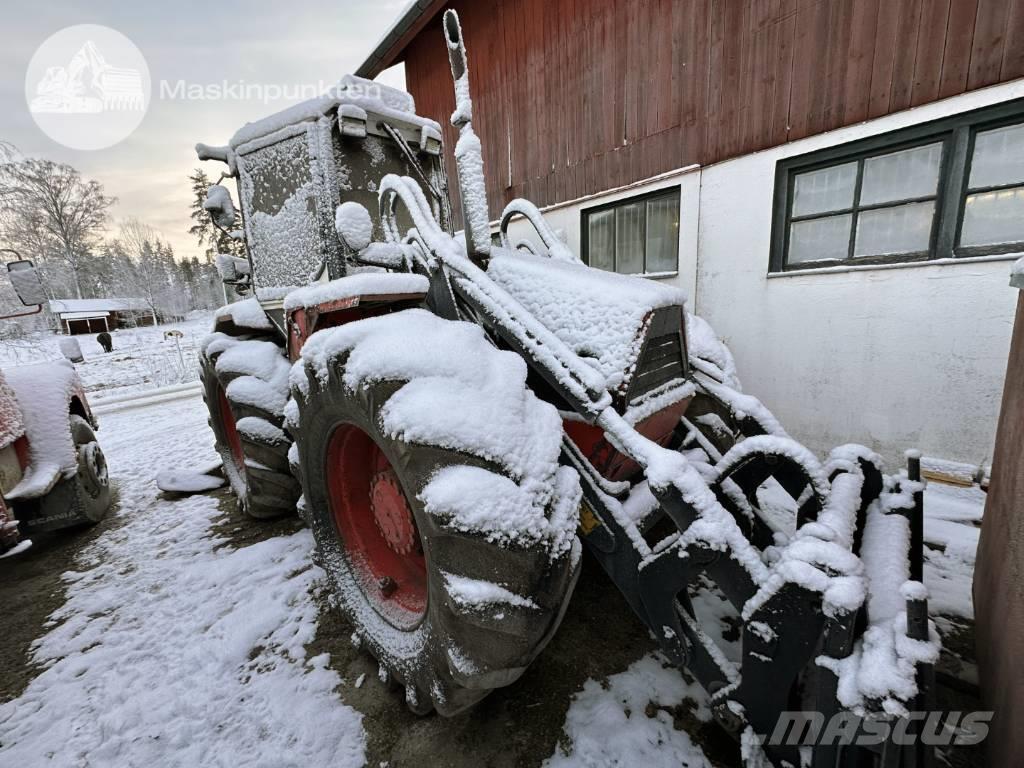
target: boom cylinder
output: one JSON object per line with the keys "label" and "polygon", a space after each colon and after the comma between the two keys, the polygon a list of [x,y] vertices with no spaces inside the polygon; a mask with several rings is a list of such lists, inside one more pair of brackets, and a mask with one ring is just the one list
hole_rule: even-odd
{"label": "boom cylinder", "polygon": [[486,260],[490,252],[489,208],[487,198],[481,144],[472,127],[472,104],[470,95],[469,76],[465,46],[457,13],[450,9],[445,12],[443,20],[444,32],[454,84],[456,106],[451,116],[451,123],[459,129],[459,138],[454,149],[462,209],[463,225],[467,251],[470,258],[478,263]]}

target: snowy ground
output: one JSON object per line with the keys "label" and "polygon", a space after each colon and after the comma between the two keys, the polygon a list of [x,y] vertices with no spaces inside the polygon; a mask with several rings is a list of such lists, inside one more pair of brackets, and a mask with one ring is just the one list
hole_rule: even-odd
{"label": "snowy ground", "polygon": [[[186,321],[151,327],[129,328],[112,331],[113,351],[105,354],[96,340],[96,334],[84,334],[71,337],[79,342],[85,361],[76,365],[87,393],[102,397],[128,394],[154,388],[198,380],[198,350],[201,339],[208,333],[212,323],[212,313],[194,313]],[[0,368],[44,360],[61,359],[59,340],[68,338],[47,332],[31,335],[21,340],[0,340]],[[181,331],[180,349],[174,338],[165,338],[164,334],[171,330]]]}
{"label": "snowy ground", "polygon": [[[470,713],[453,719],[417,718],[405,711],[400,695],[378,682],[372,660],[349,643],[352,628],[325,603],[309,533],[290,520],[268,526],[239,517],[224,492],[173,501],[161,498],[153,479],[161,468],[200,464],[214,458],[202,400],[187,392],[186,397],[102,413],[100,434],[120,496],[116,514],[92,534],[77,534],[82,542],[71,558],[54,559],[70,539],[39,543],[28,557],[0,562],[0,604],[15,593],[24,574],[54,561],[65,574],[45,590],[55,604],[35,629],[11,622],[34,642],[27,674],[12,678],[0,668],[0,764],[16,766],[334,766],[442,764],[453,766],[698,766],[738,764],[735,747],[710,723],[704,692],[658,656],[651,641],[609,583],[588,560],[560,633],[520,682],[491,696]],[[970,618],[970,581],[982,496],[980,491],[932,486],[927,493],[929,554],[927,580],[942,611],[942,630],[962,633]],[[10,648],[18,643],[9,631],[3,640]]]}

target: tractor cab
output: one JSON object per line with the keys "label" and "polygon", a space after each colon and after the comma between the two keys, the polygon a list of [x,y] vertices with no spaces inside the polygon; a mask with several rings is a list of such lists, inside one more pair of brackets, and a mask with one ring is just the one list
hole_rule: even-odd
{"label": "tractor cab", "polygon": [[[263,308],[283,332],[282,297],[290,289],[345,276],[353,264],[353,249],[335,235],[335,210],[345,202],[356,202],[371,212],[372,240],[384,240],[378,209],[378,184],[386,174],[417,178],[436,220],[446,229],[452,229],[441,151],[441,127],[434,121],[416,115],[412,97],[405,92],[347,74],[330,94],[298,105],[242,127],[224,148],[198,147],[200,157],[225,160],[237,182],[243,230],[233,235],[245,237],[250,267],[248,276],[235,260],[230,263],[235,283],[251,284]],[[235,217],[224,187],[213,187],[206,203],[217,225],[228,226]],[[404,231],[413,225],[401,213],[399,222]]]}

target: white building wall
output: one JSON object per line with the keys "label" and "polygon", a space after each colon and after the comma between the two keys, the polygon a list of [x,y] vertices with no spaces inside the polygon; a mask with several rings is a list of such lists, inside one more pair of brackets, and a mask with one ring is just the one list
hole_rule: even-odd
{"label": "white building wall", "polygon": [[[691,309],[708,320],[733,351],[745,390],[761,398],[791,434],[820,454],[845,441],[864,443],[897,465],[905,448],[918,447],[928,456],[975,464],[991,459],[1016,296],[1008,286],[1010,263],[1016,256],[923,263],[889,268],[870,267],[769,276],[768,269],[775,167],[777,160],[1024,96],[1024,80],[993,87],[696,170],[689,169],[598,196],[549,208],[544,216],[578,253],[582,209],[676,184],[681,188],[680,273],[664,279],[684,289],[691,298]],[[529,236],[524,221],[509,226],[512,237]]]}
{"label": "white building wall", "polygon": [[905,448],[918,447],[927,455],[973,464],[991,459],[1016,297],[1008,285],[1010,264],[1006,257],[992,261],[960,260],[949,264],[921,263],[894,269],[873,268],[769,277],[767,273],[775,167],[778,160],[1022,96],[1024,84],[1018,81],[843,129],[705,168],[702,172],[696,307],[730,346],[747,389],[761,398],[794,436],[819,453],[844,442],[861,442],[897,462]]}

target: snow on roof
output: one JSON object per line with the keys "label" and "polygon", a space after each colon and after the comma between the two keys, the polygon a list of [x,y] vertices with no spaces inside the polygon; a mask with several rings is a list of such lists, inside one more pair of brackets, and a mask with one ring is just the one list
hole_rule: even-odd
{"label": "snow on roof", "polygon": [[97,319],[103,319],[107,317],[107,312],[94,312],[87,311],[83,312],[60,312],[61,319],[70,320]]}
{"label": "snow on roof", "polygon": [[[149,311],[149,305],[143,298],[106,298],[102,299],[49,299],[49,311],[62,316],[79,315],[83,317],[99,317],[109,312],[126,311]],[[77,319],[72,316],[68,319]]]}
{"label": "snow on roof", "polygon": [[406,92],[347,73],[332,90],[322,96],[305,101],[256,121],[246,123],[230,138],[229,145],[234,150],[249,142],[276,132],[286,127],[307,121],[315,120],[329,113],[342,104],[354,105],[385,119],[392,119],[422,127],[429,126],[439,133],[441,129],[436,121],[416,115],[414,99]]}

